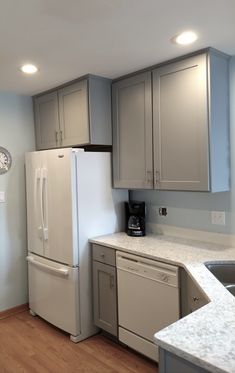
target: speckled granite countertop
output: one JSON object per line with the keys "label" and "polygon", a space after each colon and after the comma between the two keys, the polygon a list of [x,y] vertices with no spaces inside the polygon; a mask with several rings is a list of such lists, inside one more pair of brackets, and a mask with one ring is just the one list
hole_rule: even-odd
{"label": "speckled granite countertop", "polygon": [[207,305],[156,333],[154,337],[155,343],[159,346],[197,365],[214,373],[226,372],[235,373],[235,299],[213,275],[209,271],[203,264],[208,261],[235,261],[235,248],[161,235],[149,235],[145,237],[135,238],[127,236],[125,233],[116,233],[111,235],[103,236],[90,240],[90,242],[104,245],[119,250],[181,266],[186,270],[193,280],[201,289],[209,301]]}

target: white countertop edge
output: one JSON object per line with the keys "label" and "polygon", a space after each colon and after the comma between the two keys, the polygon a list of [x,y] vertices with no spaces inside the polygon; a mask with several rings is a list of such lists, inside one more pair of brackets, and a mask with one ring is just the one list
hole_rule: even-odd
{"label": "white countertop edge", "polygon": [[154,343],[158,345],[158,346],[175,355],[197,366],[206,370],[213,371],[213,373],[228,373],[228,371],[226,371],[197,357],[194,355],[188,353],[163,341],[157,337],[157,332],[154,336]]}

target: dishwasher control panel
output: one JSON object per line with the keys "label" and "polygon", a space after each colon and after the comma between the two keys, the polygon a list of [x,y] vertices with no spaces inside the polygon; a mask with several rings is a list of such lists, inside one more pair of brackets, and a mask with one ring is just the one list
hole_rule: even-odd
{"label": "dishwasher control panel", "polygon": [[116,255],[117,255],[116,260],[117,268],[120,270],[126,271],[137,275],[175,287],[179,287],[178,272],[178,267],[157,261],[139,256],[134,255],[127,253],[121,252],[117,252]]}

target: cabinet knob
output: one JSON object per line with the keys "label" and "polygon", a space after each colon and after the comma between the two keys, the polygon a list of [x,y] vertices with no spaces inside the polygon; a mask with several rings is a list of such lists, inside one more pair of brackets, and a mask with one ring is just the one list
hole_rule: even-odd
{"label": "cabinet knob", "polygon": [[199,302],[197,301],[201,300],[197,297],[193,297],[193,301],[195,302]]}

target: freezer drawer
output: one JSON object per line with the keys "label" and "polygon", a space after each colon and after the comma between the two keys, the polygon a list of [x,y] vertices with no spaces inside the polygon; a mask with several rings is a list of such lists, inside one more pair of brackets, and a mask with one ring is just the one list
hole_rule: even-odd
{"label": "freezer drawer", "polygon": [[74,268],[59,264],[32,254],[27,257],[28,265],[29,287],[29,305],[31,310],[52,324],[74,336],[78,336],[81,332],[80,328],[79,305],[79,297],[78,278],[79,272],[78,267]]}

